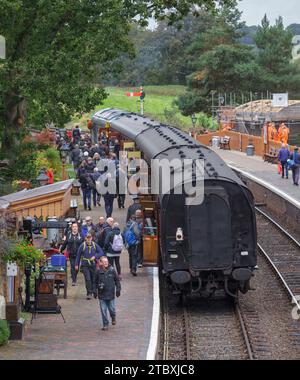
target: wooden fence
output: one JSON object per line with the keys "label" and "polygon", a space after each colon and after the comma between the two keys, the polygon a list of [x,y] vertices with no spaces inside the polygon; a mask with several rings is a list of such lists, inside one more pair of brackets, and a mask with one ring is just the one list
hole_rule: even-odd
{"label": "wooden fence", "polygon": [[[281,147],[281,143],[276,142],[272,141],[269,141],[268,144],[264,144],[264,141],[262,137],[239,133],[240,132],[226,131],[218,131],[213,133],[202,135],[197,135],[196,139],[201,143],[207,146],[211,145],[212,138],[216,136],[221,137],[219,138],[226,136],[230,137],[230,148],[237,151],[246,152],[247,147],[250,143],[254,145],[254,151],[256,155],[263,157],[265,153],[270,153],[272,152],[277,153]],[[290,146],[291,151],[296,147]]]}

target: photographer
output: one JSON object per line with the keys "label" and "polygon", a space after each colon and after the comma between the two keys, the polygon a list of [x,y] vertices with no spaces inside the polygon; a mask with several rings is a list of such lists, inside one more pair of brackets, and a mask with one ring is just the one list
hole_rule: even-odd
{"label": "photographer", "polygon": [[109,321],[107,313],[109,311],[110,316],[112,320],[112,325],[116,325],[115,296],[119,297],[121,292],[121,286],[118,275],[113,267],[109,263],[107,257],[103,256],[100,260],[102,264],[100,268],[96,273],[95,280],[95,289],[97,289],[97,294],[94,294],[95,299],[98,295],[103,324],[102,330],[108,330]]}

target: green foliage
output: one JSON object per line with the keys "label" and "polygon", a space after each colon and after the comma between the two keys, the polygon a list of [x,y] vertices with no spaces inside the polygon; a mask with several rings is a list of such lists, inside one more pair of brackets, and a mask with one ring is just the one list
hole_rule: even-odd
{"label": "green foliage", "polygon": [[37,262],[44,259],[45,257],[42,251],[37,249],[25,241],[20,241],[22,242],[17,242],[10,247],[10,249],[5,252],[3,256],[3,261],[7,263],[8,262],[15,262],[20,268],[24,269],[26,265],[33,265]]}
{"label": "green foliage", "polygon": [[53,169],[54,175],[57,178],[61,176],[62,166],[61,162],[60,155],[57,149],[53,147],[50,147],[45,150],[41,151],[38,152],[35,161],[35,175],[37,176],[42,168],[50,169],[51,168]]}
{"label": "green foliage", "polygon": [[275,25],[271,25],[266,15],[265,15],[254,38],[258,51],[256,60],[261,69],[261,74],[259,78],[263,85],[273,92],[290,92],[290,95],[296,95],[299,90],[300,80],[300,74],[296,64],[291,62],[292,58],[292,39],[293,35],[290,31],[285,29],[283,25],[283,21],[281,17],[276,20]]}
{"label": "green foliage", "polygon": [[[186,117],[182,116],[177,106],[173,104],[177,96],[184,93],[186,87],[177,85],[178,86],[145,86],[146,97],[144,102],[145,112],[146,115],[162,122],[170,122],[166,117],[166,109],[176,115],[176,126],[183,129],[188,129],[192,126],[190,117]],[[86,127],[86,120],[90,118],[93,114],[93,113],[102,108],[117,108],[138,113],[140,112],[140,103],[138,98],[128,97],[125,96],[125,92],[129,91],[138,90],[133,87],[129,88],[127,87],[123,88],[117,87],[109,87],[105,89],[109,94],[108,98],[104,101],[105,102],[97,107],[91,113],[84,115],[81,119],[75,118],[73,119],[73,123],[68,125],[79,124],[81,128]]]}
{"label": "green foliage", "polygon": [[5,345],[8,341],[10,334],[10,330],[8,324],[6,320],[0,320],[0,346],[1,346]]}
{"label": "green foliage", "polygon": [[255,48],[241,44],[241,34],[246,28],[239,22],[240,13],[236,8],[224,6],[220,13],[210,21],[210,27],[204,32],[197,35],[186,49],[186,53],[191,57],[190,62],[193,72],[188,78],[189,91],[177,99],[177,105],[184,115],[189,115],[194,112],[202,111],[210,113],[213,93],[235,93],[235,101],[242,102],[242,92],[289,92],[290,96],[297,98],[300,94],[300,73],[298,63],[292,63],[292,33],[285,29],[281,16],[272,27],[265,15],[260,27],[255,27],[256,33],[253,37],[253,27],[251,31],[253,40],[256,44]]}

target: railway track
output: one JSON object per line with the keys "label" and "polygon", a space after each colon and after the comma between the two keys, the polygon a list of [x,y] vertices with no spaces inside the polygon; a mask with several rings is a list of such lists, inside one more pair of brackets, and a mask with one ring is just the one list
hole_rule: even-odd
{"label": "railway track", "polygon": [[299,294],[300,296],[300,242],[296,239],[284,228],[271,217],[259,208],[256,208],[257,214],[257,220],[261,227],[262,226],[263,233],[260,233],[258,237],[258,245],[259,251],[272,269],[278,279],[290,298],[291,301],[300,312]]}
{"label": "railway track", "polygon": [[182,302],[174,301],[174,297],[166,297],[166,292],[163,296],[163,307],[164,313],[163,315],[162,360],[199,360],[210,359],[245,360],[254,358],[251,347],[247,329],[243,319],[243,314],[238,302],[235,302],[231,299],[222,297],[211,299],[202,299],[198,297],[193,297],[186,301]]}

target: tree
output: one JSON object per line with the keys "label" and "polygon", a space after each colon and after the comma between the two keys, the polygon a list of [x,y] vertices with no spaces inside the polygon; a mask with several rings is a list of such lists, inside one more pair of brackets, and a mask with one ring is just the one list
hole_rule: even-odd
{"label": "tree", "polygon": [[297,92],[300,84],[300,79],[299,72],[296,65],[292,62],[292,42],[293,34],[288,30],[284,28],[282,16],[278,18],[273,26],[270,23],[266,15],[265,15],[258,29],[254,39],[258,49],[257,56],[257,62],[262,70],[262,83],[264,87],[273,92],[281,92],[285,91],[290,92]]}
{"label": "tree", "polygon": [[186,51],[190,58],[191,65],[193,72],[188,78],[188,93],[178,98],[177,104],[184,115],[189,115],[194,112],[211,112],[211,102],[212,92],[219,92],[221,93],[242,90],[255,80],[257,73],[257,66],[254,62],[254,57],[251,47],[244,46],[238,42],[241,36],[241,32],[243,25],[240,21],[241,14],[236,7],[236,2],[235,7],[224,5],[218,15],[214,16],[207,20],[208,27],[206,31],[196,35],[194,39],[188,47]]}
{"label": "tree", "polygon": [[7,58],[0,68],[0,87],[2,95],[0,106],[0,121],[2,129],[2,151],[8,154],[20,139],[27,114],[27,124],[33,123],[42,125],[46,123],[53,122],[60,126],[69,120],[70,116],[76,112],[82,113],[88,111],[105,97],[104,89],[94,87],[93,82],[96,72],[100,69],[119,53],[131,49],[127,36],[129,29],[127,19],[122,17],[123,8],[119,1],[96,2],[87,0],[69,2],[58,0],[49,1],[43,0],[1,0],[2,10],[0,14],[0,34],[5,35],[7,48]]}
{"label": "tree", "polygon": [[147,0],[111,0],[103,1],[81,0],[0,0],[0,34],[5,36],[7,44],[7,59],[0,67],[0,90],[2,95],[0,102],[0,123],[2,146],[2,153],[7,157],[19,141],[25,124],[44,124],[52,121],[61,127],[73,114],[89,111],[105,97],[103,88],[95,88],[93,83],[95,78],[101,78],[105,72],[110,70],[111,62],[123,52],[127,52],[132,48],[128,38],[129,24],[135,18],[142,24],[146,24],[149,16],[173,22],[187,13],[193,4],[201,8],[214,9],[216,4],[229,3],[233,0],[155,0],[151,2]]}

